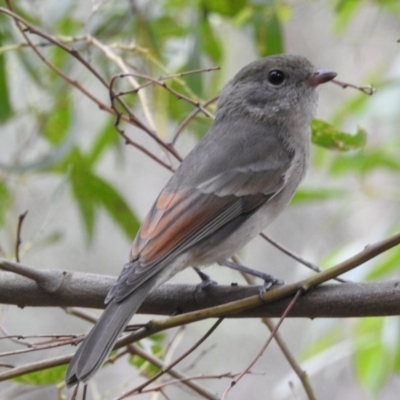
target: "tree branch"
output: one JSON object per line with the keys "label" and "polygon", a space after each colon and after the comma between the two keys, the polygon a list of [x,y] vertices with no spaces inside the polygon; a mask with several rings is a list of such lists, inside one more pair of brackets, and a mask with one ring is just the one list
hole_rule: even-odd
{"label": "tree branch", "polygon": [[[400,314],[400,298],[399,281],[367,283],[347,283],[339,285],[326,285],[325,282],[342,274],[381,254],[400,243],[400,232],[375,244],[366,246],[362,251],[333,267],[302,281],[279,288],[260,295],[259,287],[210,287],[194,297],[194,287],[184,285],[164,285],[148,297],[138,312],[169,315],[179,313],[186,313],[206,308],[199,313],[186,314],[183,321],[180,315],[169,320],[173,320],[156,327],[156,331],[212,317],[279,317],[287,306],[287,297],[299,290],[312,293],[301,297],[289,316],[314,318],[319,317],[352,317],[396,315]],[[0,272],[0,303],[22,306],[77,306],[102,308],[104,298],[114,281],[111,277],[55,270],[51,271],[40,270],[40,275],[45,277],[45,283],[52,282],[53,278],[60,284],[56,289],[52,288],[51,293],[36,282],[26,278],[26,270],[30,273],[38,270],[0,259],[0,268],[9,271],[12,264],[15,274],[8,272]],[[321,288],[316,286],[324,284]]]}
{"label": "tree branch", "polygon": [[[396,315],[400,315],[400,280],[378,282],[335,284],[326,284],[318,287],[299,299],[288,317],[305,317],[309,318],[328,317],[333,318]],[[114,282],[114,277],[74,272],[63,272],[63,281],[56,292],[49,293],[40,289],[34,281],[10,272],[0,272],[0,303],[21,306],[46,307],[50,306],[104,308],[104,298]],[[196,301],[193,295],[195,287],[191,285],[165,284],[148,296],[138,312],[142,313],[160,315],[171,315],[177,312],[190,312],[239,300],[258,294],[260,286],[211,286],[205,290],[196,294]],[[289,299],[282,299],[240,313],[228,315],[230,318],[280,317],[287,306]],[[60,270],[46,271],[47,276],[60,277]]]}

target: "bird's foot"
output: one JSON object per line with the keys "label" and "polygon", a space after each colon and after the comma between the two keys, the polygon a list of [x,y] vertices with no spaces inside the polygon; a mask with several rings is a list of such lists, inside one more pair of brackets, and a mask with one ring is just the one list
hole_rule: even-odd
{"label": "bird's foot", "polygon": [[211,286],[219,285],[218,284],[218,283],[210,278],[209,276],[196,267],[194,267],[194,269],[199,276],[201,280],[201,282],[200,283],[196,285],[194,292],[194,299],[197,304],[198,302],[196,296],[202,291]]}
{"label": "bird's foot", "polygon": [[225,260],[220,264],[232,269],[238,270],[239,271],[259,278],[264,281],[263,287],[261,289],[262,293],[264,293],[270,289],[274,285],[282,285],[285,283],[283,280],[276,278],[269,274],[249,268],[240,264]]}

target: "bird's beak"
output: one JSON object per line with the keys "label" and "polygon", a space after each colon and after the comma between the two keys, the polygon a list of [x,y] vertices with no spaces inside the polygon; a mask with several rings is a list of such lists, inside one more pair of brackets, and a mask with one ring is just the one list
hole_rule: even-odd
{"label": "bird's beak", "polygon": [[306,84],[310,86],[314,87],[332,80],[333,79],[338,75],[334,72],[329,70],[319,69],[318,68],[305,82]]}

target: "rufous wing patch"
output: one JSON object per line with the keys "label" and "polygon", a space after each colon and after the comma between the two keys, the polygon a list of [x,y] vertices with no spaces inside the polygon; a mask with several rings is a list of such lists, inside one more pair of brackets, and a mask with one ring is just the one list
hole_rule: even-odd
{"label": "rufous wing patch", "polygon": [[132,246],[132,258],[138,259],[141,265],[160,259],[177,247],[218,214],[225,208],[238,199],[234,196],[218,197],[212,194],[205,194],[194,188],[183,192],[175,194],[162,193],[145,220]]}

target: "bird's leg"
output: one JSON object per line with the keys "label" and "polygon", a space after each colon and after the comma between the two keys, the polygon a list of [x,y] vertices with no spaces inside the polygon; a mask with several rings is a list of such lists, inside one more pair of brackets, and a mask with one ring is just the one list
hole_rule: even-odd
{"label": "bird's leg", "polygon": [[201,280],[201,282],[197,285],[196,286],[196,290],[201,290],[211,285],[217,285],[218,283],[210,278],[208,275],[203,272],[198,268],[196,267],[192,267],[199,276]]}
{"label": "bird's leg", "polygon": [[213,280],[206,274],[196,267],[192,267],[199,276],[201,280],[202,281],[198,284],[197,284],[195,288],[193,297],[195,302],[198,303],[197,299],[196,297],[199,292],[211,286],[219,284],[217,282]]}
{"label": "bird's leg", "polygon": [[269,290],[273,284],[281,285],[284,284],[284,280],[278,279],[271,275],[247,267],[240,264],[226,260],[222,262],[219,264],[227,267],[241,272],[246,273],[264,280],[264,284],[262,290],[263,292]]}

